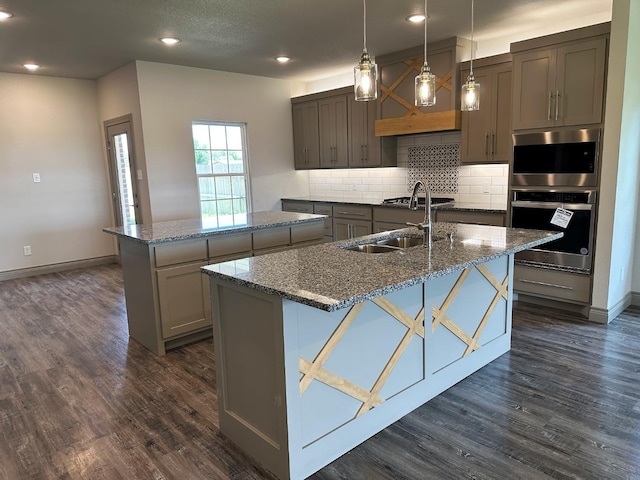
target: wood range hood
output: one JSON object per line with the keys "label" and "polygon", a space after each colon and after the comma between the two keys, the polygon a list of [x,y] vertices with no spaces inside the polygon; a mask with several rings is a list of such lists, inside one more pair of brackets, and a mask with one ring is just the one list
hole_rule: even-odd
{"label": "wood range hood", "polygon": [[419,46],[398,52],[376,57],[376,61],[380,70],[380,97],[378,101],[378,119],[375,123],[375,136],[389,136],[457,130],[461,129],[460,94],[460,76],[458,64],[470,57],[471,43],[467,38],[453,37],[448,39],[428,45],[428,63],[432,72],[436,77],[436,104],[432,107],[415,107],[414,102],[414,77],[419,74],[424,61],[423,46]]}
{"label": "wood range hood", "polygon": [[413,134],[456,130],[460,130],[461,126],[461,112],[458,110],[448,110],[446,111],[401,117],[376,120],[375,125],[375,136],[389,136]]}

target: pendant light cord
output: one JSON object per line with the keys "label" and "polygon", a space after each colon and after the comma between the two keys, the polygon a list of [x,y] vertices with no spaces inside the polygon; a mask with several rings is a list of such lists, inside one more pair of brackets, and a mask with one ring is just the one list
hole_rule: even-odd
{"label": "pendant light cord", "polygon": [[470,75],[472,79],[473,77],[473,68],[474,46],[474,0],[471,0],[471,17],[472,15],[471,22],[471,54],[470,71]]}
{"label": "pendant light cord", "polygon": [[363,52],[367,53],[367,49],[366,45],[367,41],[366,17],[366,0],[363,0],[363,23],[364,29],[363,27],[364,32],[363,39]]}
{"label": "pendant light cord", "polygon": [[427,65],[427,0],[425,0],[424,7],[424,17],[425,15],[424,24],[424,64]]}

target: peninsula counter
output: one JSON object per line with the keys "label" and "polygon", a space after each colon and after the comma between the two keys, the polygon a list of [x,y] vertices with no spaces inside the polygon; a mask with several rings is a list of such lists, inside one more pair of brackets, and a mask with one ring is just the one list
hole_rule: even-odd
{"label": "peninsula counter", "polygon": [[212,329],[208,279],[199,269],[206,264],[315,244],[322,241],[324,216],[286,212],[269,211],[250,213],[242,224],[219,227],[211,225],[200,219],[193,219],[108,228],[102,231],[117,236],[123,272],[128,323],[130,336],[155,353],[162,355],[168,349],[211,336]]}
{"label": "peninsula counter", "polygon": [[387,253],[370,254],[347,249],[355,245],[378,242],[394,236],[422,236],[418,229],[410,228],[258,257],[239,259],[202,268],[210,276],[221,432],[282,480],[305,478],[510,349],[513,255],[517,252],[562,237],[560,233],[447,223],[434,225],[432,248],[418,246]]}

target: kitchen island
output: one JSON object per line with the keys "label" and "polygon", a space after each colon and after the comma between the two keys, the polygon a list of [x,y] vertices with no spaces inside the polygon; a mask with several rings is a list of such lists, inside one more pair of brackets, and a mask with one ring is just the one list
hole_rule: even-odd
{"label": "kitchen island", "polygon": [[281,479],[303,479],[510,349],[513,253],[562,237],[560,233],[472,225],[435,223],[432,247],[414,246],[381,253],[363,253],[358,245],[388,243],[399,237],[421,238],[421,233],[414,227],[254,258],[239,259],[202,268],[210,276],[221,432]]}
{"label": "kitchen island", "polygon": [[211,336],[212,328],[208,278],[199,271],[202,266],[227,260],[311,245],[322,241],[324,216],[286,212],[252,212],[234,225],[224,226],[210,225],[206,219],[192,219],[108,228],[102,231],[117,236],[123,273],[129,332],[130,336],[155,353],[162,355],[169,349]]}

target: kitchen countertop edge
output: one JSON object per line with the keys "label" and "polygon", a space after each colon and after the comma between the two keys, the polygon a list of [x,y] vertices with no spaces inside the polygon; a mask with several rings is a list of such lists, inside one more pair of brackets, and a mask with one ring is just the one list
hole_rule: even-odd
{"label": "kitchen countertop edge", "polygon": [[[347,204],[376,207],[393,208],[408,208],[408,206],[403,204],[387,204],[380,202],[376,202],[369,200],[363,200],[351,199],[347,200],[330,197],[312,196],[306,197],[282,197],[280,201],[285,201],[305,203],[319,203],[342,204]],[[455,211],[481,212],[490,213],[506,214],[506,208],[495,208],[475,203],[453,202],[445,204],[434,204],[432,209]]]}
{"label": "kitchen countertop edge", "polygon": [[289,226],[324,220],[327,216],[323,215],[289,212],[267,211],[265,212],[256,212],[249,214],[249,220],[247,224],[224,227],[210,228],[203,227],[201,219],[191,219],[161,222],[120,227],[106,227],[101,230],[106,233],[147,245],[164,243],[183,240],[214,237],[220,235],[248,232],[264,229]]}

